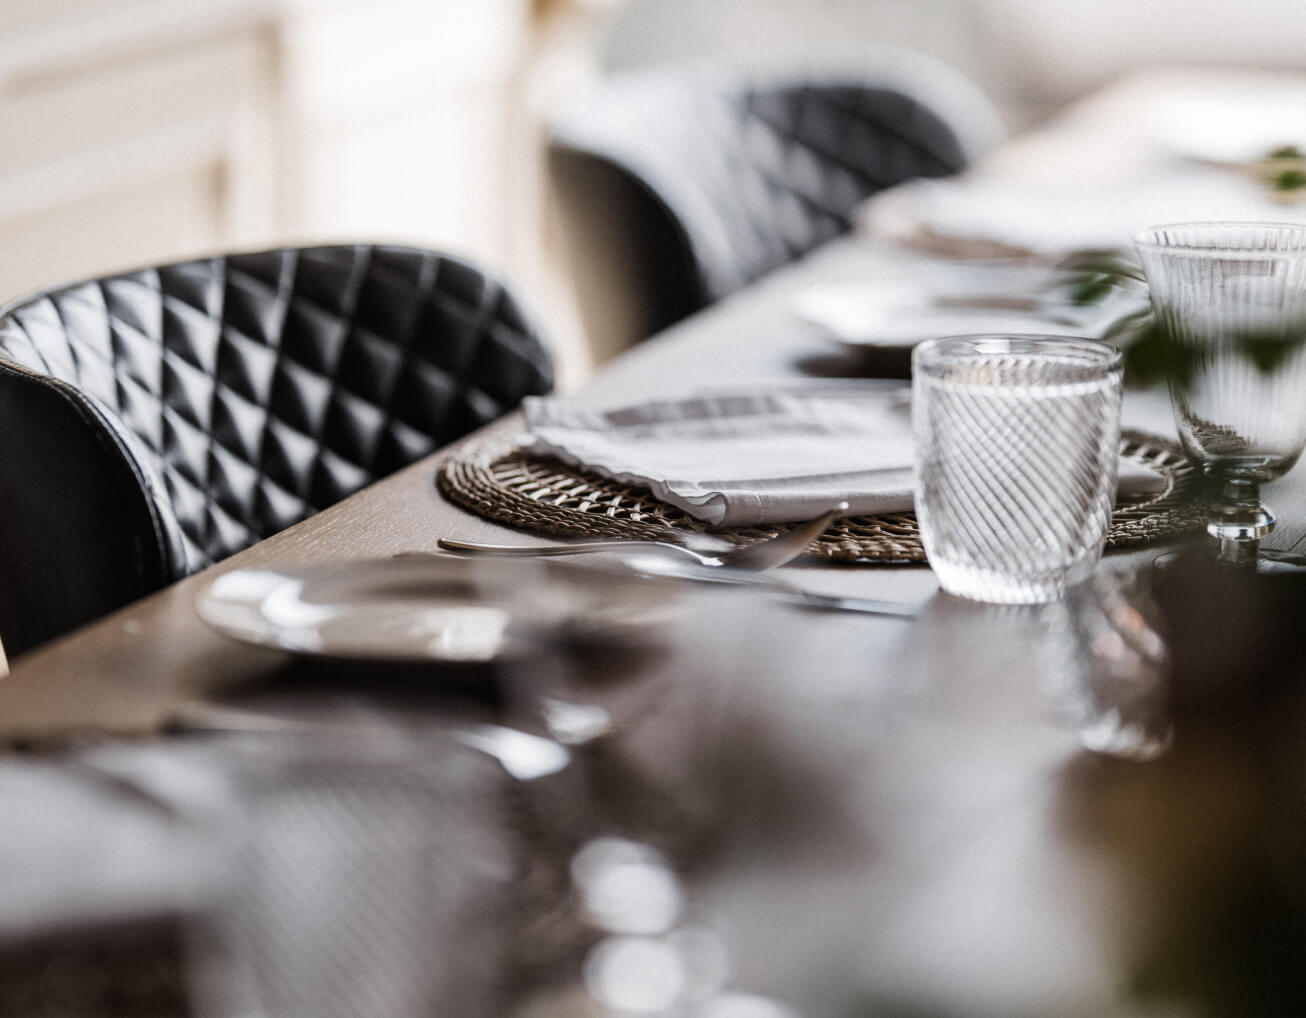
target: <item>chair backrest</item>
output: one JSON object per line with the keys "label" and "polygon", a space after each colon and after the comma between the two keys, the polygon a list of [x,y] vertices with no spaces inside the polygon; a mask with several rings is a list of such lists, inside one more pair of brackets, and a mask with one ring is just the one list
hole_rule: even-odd
{"label": "chair backrest", "polygon": [[[957,173],[998,135],[994,108],[969,83],[928,60],[906,62],[900,57],[814,72],[805,70],[768,74],[695,66],[664,67],[614,77],[551,124],[551,169],[565,220],[583,265],[577,269],[582,308],[625,287],[642,291],[620,297],[642,321],[635,330],[662,328],[849,230],[856,207],[871,194],[909,179]],[[588,332],[610,335],[619,325],[590,326]]]}
{"label": "chair backrest", "polygon": [[548,391],[553,380],[550,356],[516,299],[497,281],[469,263],[433,252],[407,248],[354,245],[284,249],[219,256],[149,268],[54,289],[0,308],[0,638],[11,655],[135,599],[277,532],[517,406],[524,396]]}

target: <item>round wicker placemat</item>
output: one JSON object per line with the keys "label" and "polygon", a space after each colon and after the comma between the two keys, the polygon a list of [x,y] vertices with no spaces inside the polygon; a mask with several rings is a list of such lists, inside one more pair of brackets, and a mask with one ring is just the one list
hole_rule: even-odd
{"label": "round wicker placemat", "polygon": [[[666,538],[669,531],[707,533],[743,545],[778,535],[784,526],[712,527],[655,498],[647,489],[632,487],[499,439],[470,447],[442,464],[437,476],[440,489],[451,501],[484,518],[537,534],[577,538]],[[1127,547],[1184,533],[1201,525],[1205,515],[1196,494],[1201,479],[1176,444],[1148,434],[1126,431],[1122,436],[1121,455],[1156,472],[1166,480],[1161,492],[1123,497],[1117,504],[1106,543],[1108,548]],[[834,561],[880,564],[912,564],[926,561],[914,514],[909,512],[870,516],[851,516],[837,521],[811,548],[809,553]]]}

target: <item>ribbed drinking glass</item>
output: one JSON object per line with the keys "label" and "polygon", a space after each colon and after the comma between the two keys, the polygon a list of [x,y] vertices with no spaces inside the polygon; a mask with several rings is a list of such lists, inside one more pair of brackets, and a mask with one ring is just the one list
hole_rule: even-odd
{"label": "ribbed drinking glass", "polygon": [[1306,443],[1306,226],[1266,223],[1193,223],[1151,227],[1135,237],[1166,358],[1166,367],[1176,424],[1187,455],[1219,488],[1209,507],[1207,531],[1219,540],[1222,560],[1249,565],[1273,557],[1282,562],[1293,558],[1260,551],[1259,541],[1272,531],[1276,519],[1260,498],[1260,484],[1281,477],[1295,464]]}
{"label": "ribbed drinking glass", "polygon": [[1067,586],[1091,572],[1101,555],[1113,507],[1118,459],[1122,367],[1118,349],[1093,340],[1046,336],[958,336],[919,343],[913,354],[913,423],[916,452],[916,510],[926,554],[944,590],[963,597],[995,603],[1035,603],[1057,599]]}

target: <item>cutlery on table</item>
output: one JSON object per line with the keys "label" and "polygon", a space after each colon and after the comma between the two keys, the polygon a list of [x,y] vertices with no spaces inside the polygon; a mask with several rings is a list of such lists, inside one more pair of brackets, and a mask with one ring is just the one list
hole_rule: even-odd
{"label": "cutlery on table", "polygon": [[699,566],[722,567],[754,571],[768,570],[787,563],[805,552],[813,541],[826,531],[834,520],[847,511],[848,503],[842,503],[825,513],[775,537],[742,547],[726,545],[723,541],[719,550],[698,550],[679,543],[650,539],[622,539],[528,546],[481,544],[441,538],[436,542],[441,549],[469,555],[479,554],[526,557],[542,557],[613,551],[666,550],[683,555]]}
{"label": "cutlery on table", "polygon": [[916,607],[906,603],[854,596],[824,594],[786,585],[777,584],[777,595],[798,607],[820,611],[844,612],[903,618],[913,618],[917,613]]}
{"label": "cutlery on table", "polygon": [[[843,503],[822,515],[775,537],[744,547],[724,547],[719,550],[697,550],[678,543],[647,539],[580,542],[532,546],[481,544],[441,538],[437,543],[441,549],[462,554],[514,557],[541,557],[615,551],[668,550],[682,555],[696,578],[729,583],[758,583],[761,579],[757,573],[779,567],[803,554],[814,540],[824,532],[834,520],[847,511],[847,503]],[[820,594],[769,577],[766,582],[779,597],[799,607],[817,610],[848,612],[905,618],[915,617],[916,607],[904,603],[867,598]]]}
{"label": "cutlery on table", "polygon": [[[301,719],[197,700],[182,704],[171,720],[173,727],[182,731],[257,735],[305,734],[338,740],[350,738],[384,740],[399,744],[412,736],[382,717],[369,718],[364,710],[359,716],[331,721]],[[461,723],[433,733],[451,738],[498,761],[509,775],[518,781],[529,781],[559,772],[570,762],[571,752],[556,739],[495,723]]]}

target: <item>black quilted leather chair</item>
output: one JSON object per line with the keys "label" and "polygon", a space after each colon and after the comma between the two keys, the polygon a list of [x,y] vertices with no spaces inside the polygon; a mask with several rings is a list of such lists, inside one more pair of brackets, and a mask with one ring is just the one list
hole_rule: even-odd
{"label": "black quilted leather chair", "polygon": [[913,177],[955,174],[998,137],[998,120],[992,105],[969,83],[945,67],[921,58],[885,53],[855,64],[821,70],[750,72],[695,65],[668,66],[614,76],[551,124],[550,171],[574,259],[580,310],[599,360],[715,301],[850,229],[854,209],[871,194]]}
{"label": "black quilted leather chair", "polygon": [[552,387],[551,358],[514,297],[501,284],[466,262],[423,250],[359,245],[276,250],[205,258],[65,286],[0,307],[0,639],[10,656],[162,587],[292,524]]}

